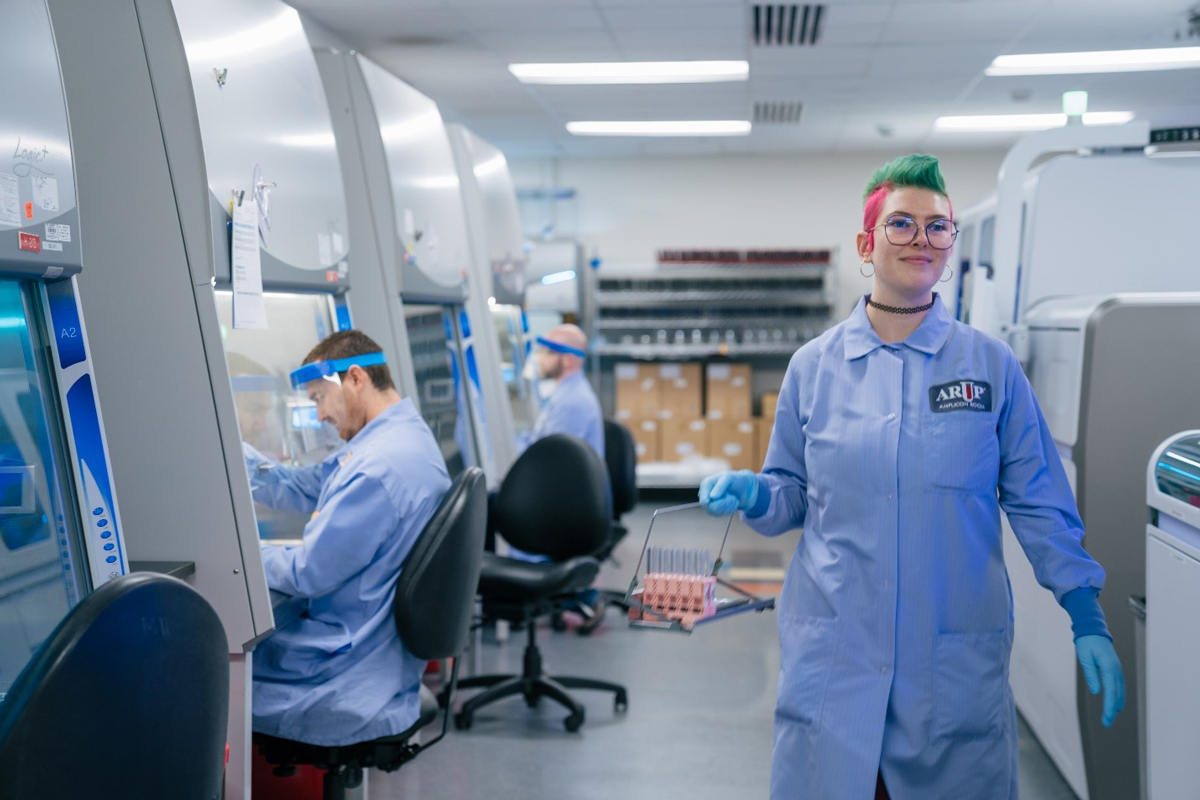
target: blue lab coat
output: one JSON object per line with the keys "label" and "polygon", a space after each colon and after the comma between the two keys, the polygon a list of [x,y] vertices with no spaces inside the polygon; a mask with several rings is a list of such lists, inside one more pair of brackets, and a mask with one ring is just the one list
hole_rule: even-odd
{"label": "blue lab coat", "polygon": [[872,797],[878,770],[895,800],[1016,800],[1018,783],[1015,705],[1007,678],[1013,631],[1012,599],[1002,552],[1000,509],[1004,511],[1040,582],[1060,600],[1074,589],[1094,600],[1105,572],[1082,548],[1083,528],[1060,458],[1026,377],[1008,346],[951,318],[940,299],[904,343],[884,345],[871,327],[861,300],[848,319],[797,351],[784,378],[756,506],[744,515],[748,523],[766,536],[804,527],[786,576],[777,618],[781,650],[770,797],[774,800],[861,800]]}
{"label": "blue lab coat", "polygon": [[532,442],[553,434],[568,434],[583,439],[603,459],[605,455],[603,417],[600,402],[583,372],[576,372],[559,382],[537,418],[531,437]]}
{"label": "blue lab coat", "polygon": [[269,587],[308,600],[307,613],[261,642],[253,653],[253,730],[320,745],[347,744],[402,732],[418,719],[419,683],[426,662],[409,653],[399,638],[391,609],[399,569],[451,484],[437,442],[409,399],[388,408],[320,465],[295,468],[278,465],[261,471],[262,456],[247,447],[246,456],[254,498],[267,505],[314,512],[298,548],[263,543],[262,555]]}

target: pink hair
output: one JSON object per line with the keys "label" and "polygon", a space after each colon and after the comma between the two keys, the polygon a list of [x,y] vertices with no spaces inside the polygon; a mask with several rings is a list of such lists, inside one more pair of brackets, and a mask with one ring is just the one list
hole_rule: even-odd
{"label": "pink hair", "polygon": [[[864,230],[868,233],[867,241],[870,248],[874,248],[874,232],[872,228],[879,224],[878,219],[887,196],[896,186],[890,181],[885,181],[872,190],[864,202]],[[950,216],[953,220],[953,212],[952,203],[947,195],[947,202],[950,208]]]}

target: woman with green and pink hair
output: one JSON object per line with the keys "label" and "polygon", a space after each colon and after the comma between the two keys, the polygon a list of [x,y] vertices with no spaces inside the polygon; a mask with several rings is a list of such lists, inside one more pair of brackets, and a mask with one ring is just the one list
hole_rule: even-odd
{"label": "woman with green and pink hair", "polygon": [[936,157],[916,154],[896,159],[873,173],[864,192],[864,223],[855,240],[863,274],[873,282],[848,319],[802,347],[791,360],[779,396],[775,423],[762,474],[744,470],[710,476],[700,486],[700,500],[713,515],[740,510],[747,524],[769,536],[804,527],[779,600],[778,626],[781,650],[771,787],[771,800],[941,799],[1015,800],[1017,792],[1017,715],[1007,676],[1014,625],[1002,545],[1000,511],[1004,512],[1037,577],[1070,615],[1079,660],[1092,693],[1104,690],[1103,724],[1110,725],[1123,706],[1123,676],[1097,599],[1105,572],[1082,547],[1083,529],[1069,483],[1029,383],[1009,346],[953,319],[934,290],[946,270],[958,229]]}

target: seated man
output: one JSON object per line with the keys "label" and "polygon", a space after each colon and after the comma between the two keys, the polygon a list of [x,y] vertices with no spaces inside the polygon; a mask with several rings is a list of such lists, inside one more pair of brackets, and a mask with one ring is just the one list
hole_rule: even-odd
{"label": "seated man", "polygon": [[587,346],[587,337],[577,325],[565,324],[556,327],[536,339],[538,346],[535,355],[539,377],[554,381],[554,388],[537,419],[531,437],[531,442],[556,433],[570,434],[584,440],[603,461],[605,455],[604,444],[604,424],[600,401],[583,372]]}
{"label": "seated man", "polygon": [[245,447],[253,497],[263,504],[312,512],[300,546],[261,545],[263,561],[269,588],[308,599],[307,613],[262,641],[253,654],[253,730],[275,736],[326,746],[349,744],[398,733],[416,723],[419,710],[419,685],[425,662],[408,652],[398,636],[391,611],[399,568],[451,484],[438,444],[410,400],[398,397],[378,344],[356,330],[335,333],[317,345],[291,377],[293,386],[304,390],[317,407],[319,418],[335,427],[347,444],[319,465],[292,468],[271,462],[249,446]]}

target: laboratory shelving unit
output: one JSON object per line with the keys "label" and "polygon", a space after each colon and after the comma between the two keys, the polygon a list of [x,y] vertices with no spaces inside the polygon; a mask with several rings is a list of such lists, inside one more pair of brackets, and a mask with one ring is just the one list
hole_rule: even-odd
{"label": "laboratory shelving unit", "polygon": [[831,249],[696,252],[662,252],[656,265],[642,269],[588,269],[579,284],[581,319],[592,343],[591,374],[607,416],[612,414],[615,394],[614,363],[634,360],[652,362],[705,361],[715,358],[751,364],[755,413],[759,413],[758,397],[765,391],[778,391],[789,359],[797,349],[829,328],[836,295],[832,283],[837,252]]}

